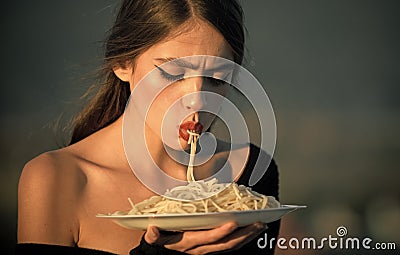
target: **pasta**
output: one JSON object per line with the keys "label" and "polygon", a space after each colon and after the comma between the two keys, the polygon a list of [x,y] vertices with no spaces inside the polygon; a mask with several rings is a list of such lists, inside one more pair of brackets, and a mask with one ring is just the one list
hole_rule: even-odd
{"label": "pasta", "polygon": [[199,134],[192,131],[188,130],[189,136],[188,142],[191,146],[190,152],[190,156],[187,173],[188,186],[179,186],[167,191],[163,196],[153,196],[141,202],[134,204],[129,197],[128,200],[132,208],[129,212],[115,212],[114,215],[132,215],[176,213],[180,214],[195,213],[202,213],[219,212],[241,210],[252,210],[279,207],[280,203],[273,197],[260,194],[243,185],[239,185],[235,183],[218,183],[216,178],[206,181],[201,180],[196,181],[194,177],[193,170],[194,157],[196,152],[196,145]]}
{"label": "pasta", "polygon": [[[185,200],[172,199],[160,196],[154,196],[135,205],[130,199],[128,199],[131,204],[132,208],[128,213],[120,212],[118,214],[138,215],[141,214],[154,214],[177,213],[200,213],[219,212],[239,210],[255,210],[259,209],[279,207],[279,202],[272,197],[259,194],[242,185],[238,185],[233,183],[219,193],[211,197],[203,199],[189,201]],[[210,181],[211,182],[215,182],[215,179]]]}

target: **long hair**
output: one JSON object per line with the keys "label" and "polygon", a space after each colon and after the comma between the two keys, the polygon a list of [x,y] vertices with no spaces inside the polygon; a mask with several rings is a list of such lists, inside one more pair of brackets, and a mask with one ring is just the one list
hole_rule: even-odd
{"label": "long hair", "polygon": [[196,18],[207,22],[216,28],[224,37],[232,49],[235,63],[241,64],[244,54],[244,44],[245,40],[242,9],[239,3],[235,0],[123,0],[113,25],[105,42],[104,64],[98,75],[103,78],[100,87],[83,111],[79,113],[73,122],[72,136],[69,144],[75,143],[110,124],[119,118],[123,113],[130,94],[130,88],[128,83],[122,81],[114,74],[113,69],[117,67],[124,67],[128,63],[133,64],[140,54],[167,37],[191,18]]}

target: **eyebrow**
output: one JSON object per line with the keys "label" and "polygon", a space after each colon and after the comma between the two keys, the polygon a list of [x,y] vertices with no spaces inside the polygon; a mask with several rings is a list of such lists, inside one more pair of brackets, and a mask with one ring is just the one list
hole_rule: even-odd
{"label": "eyebrow", "polygon": [[182,67],[190,68],[191,69],[195,69],[196,67],[191,63],[182,59],[181,59],[174,57],[168,57],[164,58],[155,58],[154,60],[160,61],[164,63],[172,61],[178,65]]}
{"label": "eyebrow", "polygon": [[[163,63],[174,61],[175,64],[179,66],[188,68],[192,69],[196,69],[197,67],[195,66],[190,62],[180,58],[174,57],[167,57],[163,58],[155,58],[154,60],[160,61]],[[224,70],[228,68],[233,69],[235,65],[231,63],[225,63],[217,67],[209,69],[210,71],[217,70]]]}

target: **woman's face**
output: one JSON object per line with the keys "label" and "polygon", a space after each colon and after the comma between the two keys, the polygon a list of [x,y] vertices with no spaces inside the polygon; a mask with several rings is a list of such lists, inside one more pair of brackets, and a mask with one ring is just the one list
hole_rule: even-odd
{"label": "woman's face", "polygon": [[[138,86],[146,86],[140,91],[151,95],[159,85],[174,82],[160,90],[159,94],[153,98],[139,97],[145,101],[152,101],[146,115],[145,124],[146,137],[155,137],[160,139],[168,146],[173,149],[180,150],[188,148],[187,140],[188,136],[186,129],[194,129],[198,132],[207,130],[216,116],[206,110],[214,107],[218,100],[215,95],[225,96],[230,85],[220,80],[229,75],[229,69],[218,68],[219,64],[211,58],[194,57],[186,58],[182,61],[170,61],[184,57],[198,55],[207,55],[233,60],[232,50],[221,34],[213,27],[202,21],[190,21],[194,24],[185,32],[152,46],[135,60],[134,67],[129,67],[125,69],[119,68],[114,70],[118,77],[129,82],[132,91]],[[204,70],[212,77],[190,76],[192,74],[198,75],[200,69]],[[152,72],[146,80],[146,74]]]}

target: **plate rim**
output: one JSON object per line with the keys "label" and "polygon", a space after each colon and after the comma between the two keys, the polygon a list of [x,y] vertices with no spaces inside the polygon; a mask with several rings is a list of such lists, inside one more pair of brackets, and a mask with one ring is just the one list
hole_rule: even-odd
{"label": "plate rim", "polygon": [[142,214],[138,215],[132,214],[121,215],[101,214],[96,215],[97,218],[120,219],[130,219],[153,218],[158,218],[179,217],[183,217],[206,216],[220,215],[229,214],[242,214],[257,213],[269,211],[290,210],[304,209],[308,207],[305,205],[291,205],[285,204],[278,207],[261,209],[253,210],[237,210],[220,212],[196,213],[178,214],[180,213],[166,214]]}

